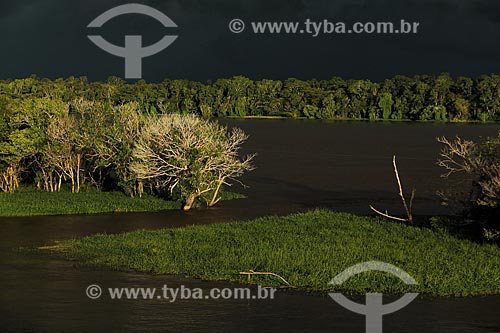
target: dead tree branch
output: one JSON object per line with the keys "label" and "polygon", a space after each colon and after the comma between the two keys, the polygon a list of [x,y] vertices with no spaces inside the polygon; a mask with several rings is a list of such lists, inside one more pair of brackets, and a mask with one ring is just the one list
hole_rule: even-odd
{"label": "dead tree branch", "polygon": [[413,217],[412,212],[413,202],[415,194],[415,189],[412,189],[411,196],[410,195],[409,206],[407,203],[403,190],[396,162],[396,156],[393,156],[393,165],[394,171],[398,186],[399,192],[398,192],[407,215],[407,218],[401,218],[392,216],[387,213],[388,212],[384,213],[378,210],[371,205],[370,206],[371,210],[384,217],[395,220],[400,221],[413,223]]}
{"label": "dead tree branch", "polygon": [[251,270],[247,272],[241,272],[238,274],[243,275],[248,275],[248,280],[250,281],[251,276],[254,275],[268,275],[276,277],[283,281],[286,285],[291,286],[291,284],[278,274],[270,272],[256,272],[252,270]]}

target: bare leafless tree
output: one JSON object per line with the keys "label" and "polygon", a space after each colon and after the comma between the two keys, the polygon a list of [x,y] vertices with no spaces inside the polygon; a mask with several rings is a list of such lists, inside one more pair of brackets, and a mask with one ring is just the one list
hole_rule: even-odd
{"label": "bare leafless tree", "polygon": [[[500,161],[498,156],[493,153],[487,153],[481,149],[481,146],[472,141],[462,139],[457,136],[453,142],[444,137],[437,138],[438,141],[444,145],[440,154],[437,164],[445,169],[445,173],[441,176],[448,179],[452,174],[463,173],[466,179],[469,183],[469,190],[464,201],[477,205],[487,205],[494,208],[500,204]],[[445,200],[450,201],[456,201],[454,197],[461,197],[454,191],[449,195],[442,195]]]}
{"label": "bare leafless tree", "polygon": [[[62,179],[70,179],[72,186],[72,192],[76,193],[80,192],[80,172],[82,161],[82,153],[77,149],[76,144],[75,136],[77,124],[76,120],[70,114],[63,117],[54,118],[47,129],[48,143],[43,155],[42,162],[47,168],[41,168],[44,176],[45,185],[46,189],[53,191],[60,191],[61,187]],[[54,184],[53,170],[57,177]]]}
{"label": "bare leafless tree", "polygon": [[4,171],[0,173],[0,190],[3,192],[13,193],[19,186],[19,180],[21,172],[21,168],[18,165],[14,164],[7,167]]}
{"label": "bare leafless tree", "polygon": [[478,153],[478,147],[476,143],[472,141],[462,139],[457,136],[454,141],[450,142],[446,137],[438,137],[436,140],[444,145],[441,151],[437,164],[447,170],[441,177],[449,177],[452,173],[464,172],[470,174],[481,167],[484,163],[484,161]]}
{"label": "bare leafless tree", "polygon": [[212,193],[206,204],[214,206],[219,200],[220,189],[224,185],[231,185],[231,180],[235,180],[245,172],[253,169],[252,161],[254,154],[239,159],[239,149],[248,137],[239,129],[234,129],[228,134],[226,128],[216,123],[190,115],[168,114],[148,119],[138,138],[133,154],[134,160],[130,167],[139,180],[153,183],[160,188],[166,188],[172,194],[176,190],[180,193],[180,197],[184,202],[184,210],[189,210],[197,199],[204,194]]}

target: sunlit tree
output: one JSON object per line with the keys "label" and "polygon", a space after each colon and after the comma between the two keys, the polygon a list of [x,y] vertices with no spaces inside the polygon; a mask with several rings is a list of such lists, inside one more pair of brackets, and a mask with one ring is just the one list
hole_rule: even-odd
{"label": "sunlit tree", "polygon": [[220,199],[220,191],[223,185],[231,186],[231,180],[235,180],[245,172],[253,169],[252,163],[253,155],[240,158],[239,153],[240,148],[247,138],[244,132],[238,128],[228,132],[226,128],[217,123],[202,119],[192,115],[186,116],[171,114],[161,116],[157,118],[149,118],[141,131],[133,151],[133,161],[130,168],[139,181],[153,183],[159,192],[167,191],[171,195],[180,199],[184,202],[184,210],[189,210],[199,197],[210,194],[207,200],[208,206],[214,206]]}

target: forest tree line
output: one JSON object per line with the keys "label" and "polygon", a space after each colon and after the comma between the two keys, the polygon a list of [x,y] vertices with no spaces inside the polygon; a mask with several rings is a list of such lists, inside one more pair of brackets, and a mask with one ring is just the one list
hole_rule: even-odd
{"label": "forest tree line", "polygon": [[51,80],[32,77],[24,79],[0,81],[0,113],[15,101],[36,98],[49,98],[66,103],[79,99],[109,104],[110,107],[133,102],[138,103],[141,112],[147,114],[174,113],[199,115],[205,117],[249,116],[280,116],[294,118],[327,119],[403,120],[448,121],[500,121],[500,75],[484,75],[476,79],[461,77],[452,78],[447,72],[438,76],[422,75],[411,77],[399,75],[381,82],[372,82],[368,80],[346,80],[336,77],[329,80],[302,80],[291,78],[284,81],[266,79],[257,81],[241,76],[204,83],[184,80],[166,80],[160,83],[147,83],[142,80],[135,83],[127,83],[121,78],[111,77],[105,82],[89,82],[86,77]]}

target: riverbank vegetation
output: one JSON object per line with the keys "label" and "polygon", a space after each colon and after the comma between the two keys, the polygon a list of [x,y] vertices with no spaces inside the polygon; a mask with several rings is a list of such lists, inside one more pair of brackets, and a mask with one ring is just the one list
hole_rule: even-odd
{"label": "riverbank vegetation", "polygon": [[156,211],[181,208],[181,203],[177,201],[170,201],[161,199],[150,195],[146,195],[141,198],[132,198],[119,191],[105,192],[94,190],[87,191],[83,190],[78,193],[72,193],[67,190],[52,193],[44,191],[38,191],[33,188],[24,188],[24,187],[14,193],[0,193],[0,216],[24,216],[47,215],[76,214],[82,214],[136,212],[143,212]]}
{"label": "riverbank vegetation", "polygon": [[459,137],[452,139],[441,137],[437,139],[443,146],[438,163],[445,171],[443,175],[448,181],[448,187],[439,194],[447,205],[460,208],[461,216],[436,218],[433,224],[440,225],[449,231],[462,233],[472,237],[482,235],[485,239],[493,241],[500,241],[500,134],[496,137],[487,137],[478,142],[463,139]]}
{"label": "riverbank vegetation", "polygon": [[243,131],[236,129],[230,131],[216,122],[189,115],[168,114],[158,115],[143,114],[136,102],[117,105],[80,99],[67,103],[60,99],[49,97],[38,97],[13,100],[0,111],[0,192],[13,193],[22,185],[30,185],[39,190],[57,194],[66,183],[71,187],[71,193],[79,193],[82,187],[92,188],[104,191],[121,191],[132,197],[141,197],[146,194],[184,203],[184,209],[188,210],[197,202],[204,202],[209,206],[215,205],[220,199],[221,191],[244,172],[254,169],[251,163],[253,156],[239,157],[239,150],[247,138]]}
{"label": "riverbank vegetation", "polygon": [[[14,193],[0,193],[0,216],[29,216],[52,215],[83,214],[112,213],[141,212],[150,212],[166,210],[176,210],[182,208],[182,202],[178,201],[162,199],[151,195],[146,194],[139,198],[132,198],[124,193],[119,191],[113,191],[105,192],[90,188],[83,189],[78,193],[71,193],[69,188],[64,188],[59,192],[52,192],[40,191],[30,187],[23,187]],[[222,200],[230,200],[244,198],[244,196],[240,194],[232,192],[223,192],[221,195]]]}
{"label": "riverbank vegetation", "polygon": [[[248,222],[241,222],[150,231],[139,231],[114,235],[96,235],[77,240],[64,241],[46,248],[86,265],[106,267],[113,269],[127,269],[158,274],[183,274],[200,279],[246,282],[248,277],[238,273],[251,270],[276,273],[283,277],[292,285],[303,289],[319,291],[332,290],[328,283],[338,274],[350,266],[365,261],[376,260],[390,263],[408,272],[420,284],[410,287],[393,277],[380,273],[365,273],[352,278],[341,286],[342,290],[357,293],[372,291],[387,293],[400,293],[413,291],[434,295],[475,295],[500,293],[500,277],[497,270],[500,265],[500,247],[490,244],[480,244],[455,238],[444,232],[385,221],[379,218],[364,217],[322,210],[281,217],[267,217]],[[281,285],[282,281],[272,277],[254,275],[251,282],[269,285]]]}
{"label": "riverbank vegetation", "polygon": [[110,107],[133,102],[137,103],[142,114],[172,113],[195,114],[206,117],[280,116],[294,118],[327,119],[403,120],[442,121],[500,121],[500,75],[484,75],[478,78],[457,77],[453,79],[447,72],[438,76],[422,75],[410,77],[399,75],[381,82],[374,82],[367,80],[346,80],[336,77],[329,80],[302,80],[291,78],[284,81],[274,80],[254,80],[241,76],[204,83],[181,80],[166,80],[160,83],[147,83],[141,80],[133,84],[126,84],[121,78],[111,77],[105,82],[88,82],[85,77],[51,80],[32,77],[24,79],[0,81],[0,111],[18,100],[48,98],[66,103],[81,99],[104,103]]}

